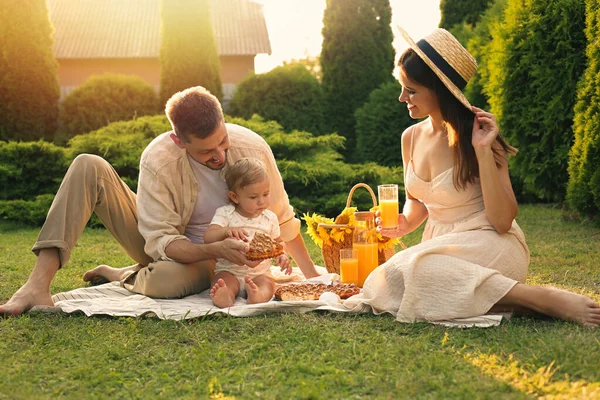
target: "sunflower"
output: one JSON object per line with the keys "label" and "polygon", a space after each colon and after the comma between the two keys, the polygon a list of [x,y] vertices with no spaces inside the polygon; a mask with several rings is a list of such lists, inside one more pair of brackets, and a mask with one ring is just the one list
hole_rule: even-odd
{"label": "sunflower", "polygon": [[311,238],[318,246],[322,248],[324,242],[329,243],[331,239],[325,228],[319,227],[319,223],[324,223],[329,224],[334,223],[333,219],[324,217],[315,213],[311,215],[307,213],[303,214],[303,218],[307,224],[307,232]]}
{"label": "sunflower", "polygon": [[[356,225],[356,219],[353,213],[357,211],[357,207],[348,207],[343,210],[341,214],[336,217],[335,222],[333,219],[324,217],[315,213],[311,214],[304,214],[303,218],[307,224],[307,232],[315,244],[322,248],[324,244],[330,245],[334,242],[341,243],[343,242],[347,234],[352,234],[353,230]],[[378,244],[378,250],[383,251],[391,248],[400,243],[400,239],[394,239],[386,237],[375,231],[372,231],[370,238]],[[345,227],[337,228],[325,228],[318,225],[322,223],[327,224],[333,224],[346,225]],[[379,206],[375,206],[370,211],[374,212],[378,210]]]}

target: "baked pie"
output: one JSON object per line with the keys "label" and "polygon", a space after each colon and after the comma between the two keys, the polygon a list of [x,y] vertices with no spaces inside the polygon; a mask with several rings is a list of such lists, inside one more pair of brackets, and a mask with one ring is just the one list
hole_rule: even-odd
{"label": "baked pie", "polygon": [[257,232],[254,236],[249,245],[249,249],[246,255],[246,259],[253,261],[264,260],[276,257],[284,253],[283,247],[281,243],[277,242],[272,239],[266,234]]}
{"label": "baked pie", "polygon": [[328,292],[334,293],[342,299],[346,299],[352,296],[360,293],[360,287],[354,284],[348,283],[344,283],[334,284],[300,283],[298,284],[293,284],[283,285],[277,288],[274,294],[275,299],[283,301],[312,300],[318,300],[323,293]]}

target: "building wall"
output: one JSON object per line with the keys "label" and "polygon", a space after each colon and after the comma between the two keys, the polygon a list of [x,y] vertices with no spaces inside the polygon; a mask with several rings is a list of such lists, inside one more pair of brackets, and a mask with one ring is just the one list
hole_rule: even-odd
{"label": "building wall", "polygon": [[[160,85],[160,64],[158,58],[132,58],[128,59],[58,59],[59,65],[58,73],[61,90],[61,99],[92,76],[110,73],[132,75],[137,75],[158,89]],[[231,99],[237,83],[249,73],[254,72],[254,56],[220,56],[221,66],[221,76],[224,92],[224,100],[227,101]]]}

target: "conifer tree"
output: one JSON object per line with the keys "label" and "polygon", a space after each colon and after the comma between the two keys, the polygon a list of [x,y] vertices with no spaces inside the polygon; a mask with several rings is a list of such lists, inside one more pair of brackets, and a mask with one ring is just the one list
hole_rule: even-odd
{"label": "conifer tree", "polygon": [[58,64],[54,56],[52,47],[54,30],[49,17],[46,0],[24,0],[20,1],[3,1],[0,10],[0,140],[37,140],[41,138],[52,139],[57,128],[58,121],[60,89],[57,75]]}
{"label": "conifer tree", "polygon": [[345,153],[348,158],[353,151],[356,143],[354,111],[363,105],[371,92],[382,84],[393,80],[392,72],[394,68],[394,50],[392,44],[393,37],[391,29],[391,11],[389,0],[327,0],[323,21],[323,46],[320,59],[322,68],[322,82],[325,98],[326,118],[329,123],[329,130],[337,132],[347,139]]}
{"label": "conifer tree", "polygon": [[568,154],[573,142],[573,108],[576,102],[577,84],[585,69],[585,3],[581,0],[510,0],[505,11],[504,22],[492,30],[492,41],[487,48],[490,55],[487,67],[488,78],[484,83],[484,91],[488,96],[491,109],[498,119],[501,131],[512,145],[519,149],[519,153],[511,159],[511,170],[517,194],[535,196],[529,200],[563,201],[566,193]]}
{"label": "conifer tree", "polygon": [[567,190],[567,199],[569,206],[587,216],[597,216],[600,211],[600,94],[600,48],[597,43],[600,36],[600,0],[587,0],[586,7],[587,68],[579,86],[577,103],[575,107],[574,131],[575,141],[570,153],[569,162],[569,180]]}
{"label": "conifer tree", "polygon": [[203,86],[218,98],[222,98],[222,86],[220,74],[220,61],[217,51],[208,0],[161,0],[161,39],[160,62],[161,68],[160,87],[160,103],[162,107],[174,93],[195,86]]}

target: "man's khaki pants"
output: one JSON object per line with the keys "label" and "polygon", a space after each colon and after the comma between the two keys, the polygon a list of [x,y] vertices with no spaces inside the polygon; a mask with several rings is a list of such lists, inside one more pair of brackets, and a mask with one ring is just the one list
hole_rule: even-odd
{"label": "man's khaki pants", "polygon": [[144,240],[137,228],[138,219],[136,205],[136,196],[121,179],[109,163],[100,157],[83,153],[73,161],[66,174],[49,211],[47,218],[32,249],[37,255],[41,249],[54,248],[59,250],[61,267],[67,264],[71,253],[93,212],[94,212],[131,258],[139,264],[139,268],[124,279],[120,284],[131,291],[157,298],[178,298],[198,293],[209,288],[216,261],[211,260],[188,264],[166,261],[153,261],[144,251]]}

